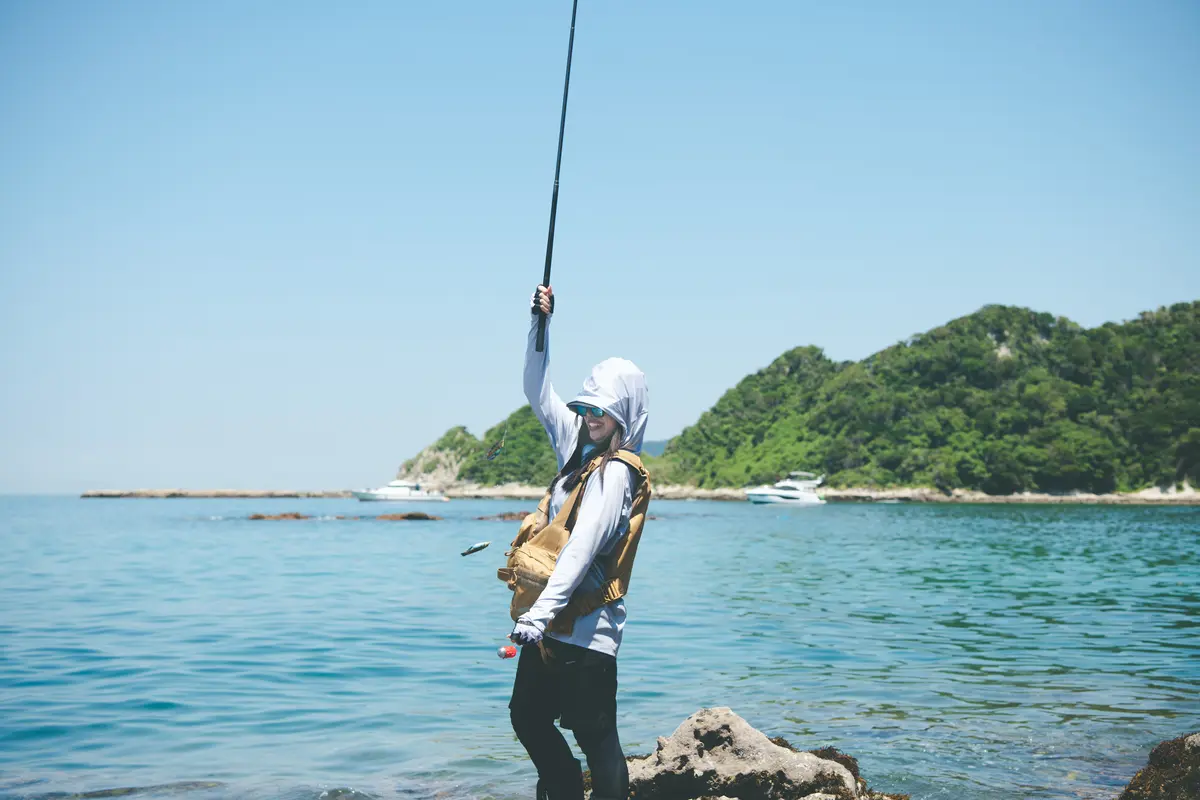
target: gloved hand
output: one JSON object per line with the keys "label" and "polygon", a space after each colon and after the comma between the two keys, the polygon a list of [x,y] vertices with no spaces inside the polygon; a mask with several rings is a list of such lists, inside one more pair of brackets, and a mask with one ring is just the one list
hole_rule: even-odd
{"label": "gloved hand", "polygon": [[539,285],[535,290],[531,298],[531,313],[536,314],[540,312],[546,315],[552,314],[554,310],[554,296],[552,288]]}
{"label": "gloved hand", "polygon": [[541,641],[543,637],[543,630],[537,625],[533,623],[520,620],[517,623],[509,637],[512,642],[522,645],[535,645]]}

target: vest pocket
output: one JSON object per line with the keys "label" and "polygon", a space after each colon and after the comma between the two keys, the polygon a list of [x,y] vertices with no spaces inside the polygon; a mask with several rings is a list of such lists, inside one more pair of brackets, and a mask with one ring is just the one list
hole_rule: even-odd
{"label": "vest pocket", "polygon": [[510,614],[514,621],[529,610],[544,590],[555,565],[556,555],[541,548],[524,545],[515,549],[508,558],[508,567],[498,571],[498,577],[505,581],[514,594],[512,600]]}

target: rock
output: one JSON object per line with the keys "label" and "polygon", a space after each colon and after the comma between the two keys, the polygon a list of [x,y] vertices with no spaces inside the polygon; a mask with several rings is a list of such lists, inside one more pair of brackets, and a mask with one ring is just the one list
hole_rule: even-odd
{"label": "rock", "polygon": [[[386,521],[409,520],[439,520],[443,518],[420,512],[409,512],[405,513],[385,514],[374,517],[368,516],[354,516],[338,515],[333,519],[342,520],[379,520]],[[313,517],[296,512],[286,512],[276,515],[252,514],[247,518],[251,520],[309,520]]]}
{"label": "rock", "polygon": [[1200,732],[1160,743],[1151,751],[1147,766],[1136,774],[1117,800],[1195,800],[1200,797]]}
{"label": "rock", "polygon": [[[814,750],[808,752],[820,758],[836,762],[845,767],[852,775],[857,783],[862,783],[857,760],[853,757],[843,753],[832,747],[827,747]],[[771,739],[777,744],[781,743],[785,746],[790,747],[785,741],[781,739]]]}
{"label": "rock", "polygon": [[701,709],[682,723],[669,738],[660,738],[655,752],[649,756],[629,759],[631,800],[685,800],[725,797],[741,800],[852,800],[871,796],[848,768],[834,761],[774,743],[727,707]]}
{"label": "rock", "polygon": [[503,512],[499,514],[488,516],[481,516],[476,518],[477,520],[488,521],[522,521],[532,512],[524,511],[517,511],[515,512]]}
{"label": "rock", "polygon": [[443,518],[436,516],[427,514],[423,512],[409,512],[405,513],[389,514],[379,515],[376,520],[387,521],[410,520],[440,520]]}

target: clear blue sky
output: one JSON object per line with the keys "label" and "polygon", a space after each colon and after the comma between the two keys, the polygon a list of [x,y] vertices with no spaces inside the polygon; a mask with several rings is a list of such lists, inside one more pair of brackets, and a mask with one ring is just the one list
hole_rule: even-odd
{"label": "clear blue sky", "polygon": [[[382,483],[402,461],[454,424],[480,433],[523,402],[520,381],[528,293],[541,275],[570,2],[54,2],[0,4],[0,492],[146,487],[335,488]],[[991,302],[1029,306],[1093,325],[1200,296],[1200,6],[1193,2],[839,3],[581,0],[556,241],[554,376],[563,393],[574,391],[592,363],[614,354],[636,360],[651,381],[650,439],[676,435],[739,379],[794,345],[819,344],[834,358],[855,359]]]}

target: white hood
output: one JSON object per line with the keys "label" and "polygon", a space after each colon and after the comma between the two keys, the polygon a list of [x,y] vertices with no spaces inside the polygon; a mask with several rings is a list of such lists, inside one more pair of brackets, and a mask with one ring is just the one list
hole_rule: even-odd
{"label": "white hood", "polygon": [[577,396],[568,405],[579,403],[601,408],[621,425],[624,435],[621,447],[637,453],[641,451],[648,415],[648,389],[644,373],[631,361],[620,358],[609,358],[596,365]]}

